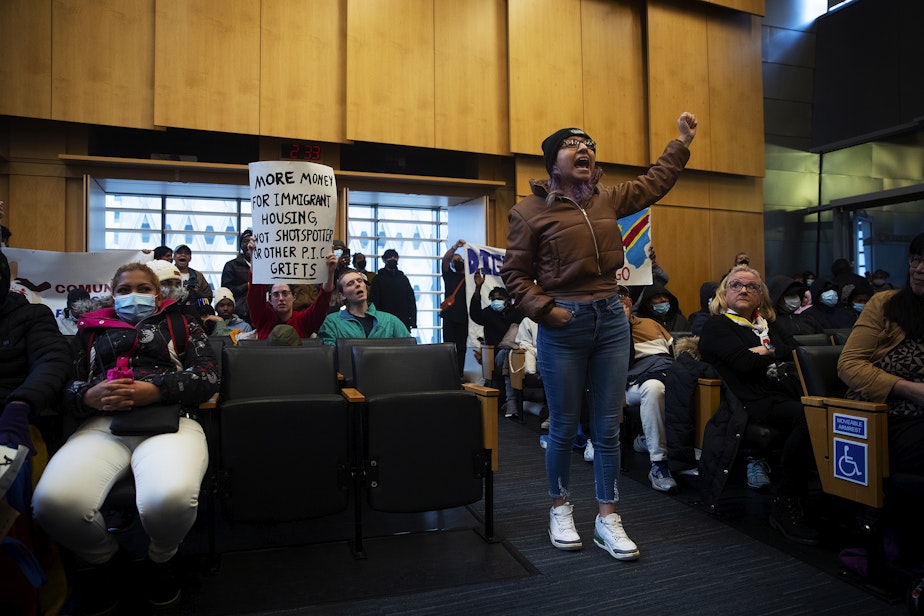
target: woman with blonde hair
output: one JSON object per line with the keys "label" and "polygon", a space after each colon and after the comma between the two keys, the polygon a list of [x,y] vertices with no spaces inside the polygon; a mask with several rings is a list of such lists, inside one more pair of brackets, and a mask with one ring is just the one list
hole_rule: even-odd
{"label": "woman with blonde hair", "polygon": [[[750,421],[773,426],[785,435],[781,474],[770,517],[770,525],[792,541],[810,545],[819,543],[818,532],[807,523],[803,509],[809,474],[814,465],[810,439],[802,405],[779,377],[779,362],[789,359],[791,349],[771,331],[770,324],[776,317],[769,293],[758,272],[745,264],[733,267],[720,284],[709,310],[714,314],[703,325],[699,348],[702,360],[713,365],[731,391],[740,401]],[[756,489],[769,487],[769,466],[762,458],[751,458],[748,467],[748,485]]]}

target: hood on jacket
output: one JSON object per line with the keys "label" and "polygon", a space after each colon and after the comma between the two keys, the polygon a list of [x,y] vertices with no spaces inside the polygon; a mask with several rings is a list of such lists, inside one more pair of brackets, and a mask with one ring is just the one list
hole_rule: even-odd
{"label": "hood on jacket", "polygon": [[782,275],[777,275],[770,278],[767,282],[768,291],[770,295],[772,305],[776,307],[785,295],[797,295],[801,298],[804,292],[808,287],[788,276]]}
{"label": "hood on jacket", "polygon": [[700,337],[698,336],[686,336],[686,337],[675,339],[673,345],[675,358],[677,358],[684,354],[688,355],[698,361],[701,359],[698,348]]}
{"label": "hood on jacket", "polygon": [[716,290],[719,288],[719,283],[714,281],[707,281],[702,284],[700,288],[700,310],[708,313],[710,301],[715,297]]}
{"label": "hood on jacket", "polygon": [[837,285],[829,279],[817,278],[810,288],[810,290],[812,297],[812,303],[816,305],[822,305],[820,298],[822,293],[828,290],[832,289],[838,292],[840,298],[840,291]]}
{"label": "hood on jacket", "polygon": [[679,311],[679,300],[659,282],[655,281],[650,285],[644,288],[638,312],[639,316],[650,318],[657,320],[662,319],[661,315],[656,315],[649,304],[649,300],[656,295],[660,294],[664,294],[669,298],[670,309],[667,314],[672,315]]}

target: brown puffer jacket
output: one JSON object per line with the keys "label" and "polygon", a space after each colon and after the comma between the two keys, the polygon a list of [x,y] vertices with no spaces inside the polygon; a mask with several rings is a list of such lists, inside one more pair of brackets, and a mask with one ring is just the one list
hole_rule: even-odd
{"label": "brown puffer jacket", "polygon": [[517,306],[528,316],[539,322],[554,306],[554,300],[587,301],[616,293],[615,271],[624,265],[622,239],[617,220],[657,202],[671,189],[690,156],[690,152],[679,140],[673,140],[667,146],[659,159],[644,175],[613,187],[597,185],[594,194],[583,209],[570,199],[560,198],[550,205],[546,203],[548,181],[531,183],[533,194],[525,198],[512,209],[508,217],[509,227],[505,259],[501,274],[508,291],[516,298]]}

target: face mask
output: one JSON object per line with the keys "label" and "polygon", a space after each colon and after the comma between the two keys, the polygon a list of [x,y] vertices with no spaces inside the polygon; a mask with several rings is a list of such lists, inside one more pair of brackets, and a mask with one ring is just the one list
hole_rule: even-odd
{"label": "face mask", "polygon": [[833,290],[829,290],[821,293],[821,302],[825,305],[831,307],[836,306],[838,299],[838,295],[837,291]]}
{"label": "face mask", "polygon": [[858,313],[862,312],[865,306],[865,304],[858,303],[854,303],[853,306],[854,310]]}
{"label": "face mask", "polygon": [[505,305],[505,301],[500,299],[495,299],[491,301],[491,307],[494,311],[498,312],[502,311]]}
{"label": "face mask", "polygon": [[335,257],[339,260],[342,256],[343,254],[343,250],[341,249],[335,249],[334,252]]}
{"label": "face mask", "polygon": [[132,324],[136,324],[145,318],[152,315],[156,310],[155,302],[156,296],[152,294],[132,293],[114,297],[114,305],[116,312],[120,319]]}
{"label": "face mask", "polygon": [[814,279],[812,278],[806,278],[805,283],[806,285],[810,286],[814,283]]}
{"label": "face mask", "polygon": [[365,270],[366,265],[366,261],[361,260],[360,261],[354,262],[354,267],[359,270]]}
{"label": "face mask", "polygon": [[385,267],[390,270],[396,270],[398,264],[397,260],[390,260],[385,262]]}
{"label": "face mask", "polygon": [[786,308],[787,312],[793,312],[801,306],[801,299],[797,296],[785,296],[784,299],[784,304]]}
{"label": "face mask", "polygon": [[661,315],[665,315],[670,309],[670,302],[665,302],[661,303],[652,305],[652,309],[656,314]]}
{"label": "face mask", "polygon": [[872,282],[873,286],[879,287],[884,286],[885,282],[886,282],[885,279],[881,278],[874,278]]}

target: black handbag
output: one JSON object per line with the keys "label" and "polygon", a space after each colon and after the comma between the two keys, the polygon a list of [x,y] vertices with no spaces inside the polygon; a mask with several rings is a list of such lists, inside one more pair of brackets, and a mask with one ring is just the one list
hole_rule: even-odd
{"label": "black handbag", "polygon": [[110,426],[110,432],[115,435],[122,436],[148,436],[166,433],[174,433],[178,431],[181,406],[177,404],[155,404],[132,409],[131,411],[117,412],[113,414]]}

